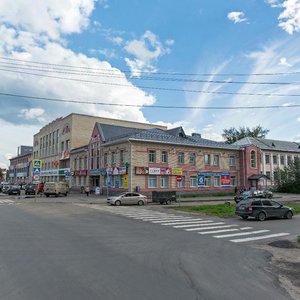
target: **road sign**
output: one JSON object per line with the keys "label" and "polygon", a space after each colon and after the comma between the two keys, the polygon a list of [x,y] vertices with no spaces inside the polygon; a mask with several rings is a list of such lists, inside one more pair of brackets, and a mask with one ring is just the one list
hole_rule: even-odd
{"label": "road sign", "polygon": [[176,178],[176,180],[178,183],[182,181],[182,176],[181,175],[177,175]]}
{"label": "road sign", "polygon": [[39,174],[35,174],[34,176],[33,174],[33,178],[35,181],[39,181],[40,177],[40,175]]}
{"label": "road sign", "polygon": [[40,160],[33,160],[32,163],[33,163],[33,167],[36,168],[41,168],[42,166],[42,161]]}
{"label": "road sign", "polygon": [[34,168],[33,170],[33,174],[40,174],[41,173],[41,169],[39,168]]}

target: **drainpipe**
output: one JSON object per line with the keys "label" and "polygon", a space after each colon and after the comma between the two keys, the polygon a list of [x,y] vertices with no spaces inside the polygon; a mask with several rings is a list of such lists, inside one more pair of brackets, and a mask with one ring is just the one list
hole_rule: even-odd
{"label": "drainpipe", "polygon": [[128,141],[130,145],[130,155],[129,168],[130,172],[129,173],[129,183],[128,188],[129,186],[129,192],[132,192],[132,144],[129,139]]}

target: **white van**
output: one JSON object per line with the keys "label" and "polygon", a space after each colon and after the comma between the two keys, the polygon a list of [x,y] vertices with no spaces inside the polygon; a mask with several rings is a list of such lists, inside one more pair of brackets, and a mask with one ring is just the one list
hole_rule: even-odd
{"label": "white van", "polygon": [[44,194],[48,197],[51,195],[55,195],[55,197],[62,195],[67,196],[67,195],[69,192],[69,186],[67,182],[46,182],[44,186]]}

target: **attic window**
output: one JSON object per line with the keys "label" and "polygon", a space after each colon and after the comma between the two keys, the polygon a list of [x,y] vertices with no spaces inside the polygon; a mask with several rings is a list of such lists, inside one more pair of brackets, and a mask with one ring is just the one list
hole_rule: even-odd
{"label": "attic window", "polygon": [[183,133],[181,132],[179,132],[178,136],[182,138],[184,137]]}
{"label": "attic window", "polygon": [[275,145],[272,141],[272,146],[275,147]]}

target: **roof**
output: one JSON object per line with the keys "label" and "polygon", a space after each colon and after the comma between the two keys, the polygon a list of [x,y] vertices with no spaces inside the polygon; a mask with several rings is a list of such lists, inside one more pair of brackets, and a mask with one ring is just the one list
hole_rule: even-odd
{"label": "roof", "polygon": [[270,179],[269,177],[263,174],[252,174],[249,178],[248,176],[248,180],[255,180],[266,179]]}
{"label": "roof", "polygon": [[236,145],[243,146],[254,145],[258,147],[263,150],[270,151],[275,151],[292,152],[296,152],[300,153],[300,143],[294,142],[277,140],[260,138],[248,137],[244,137],[246,138],[241,139],[234,143]]}
{"label": "roof", "polygon": [[199,147],[214,148],[234,150],[238,150],[240,148],[236,145],[227,144],[223,142],[218,142],[206,139],[201,138],[200,134],[195,135],[191,136],[186,135],[182,127],[179,127],[168,130],[163,130],[158,128],[148,129],[138,129],[128,128],[121,126],[109,125],[97,123],[97,125],[103,141],[106,143],[113,143],[125,141],[136,141],[151,142],[178,145],[194,146]]}

